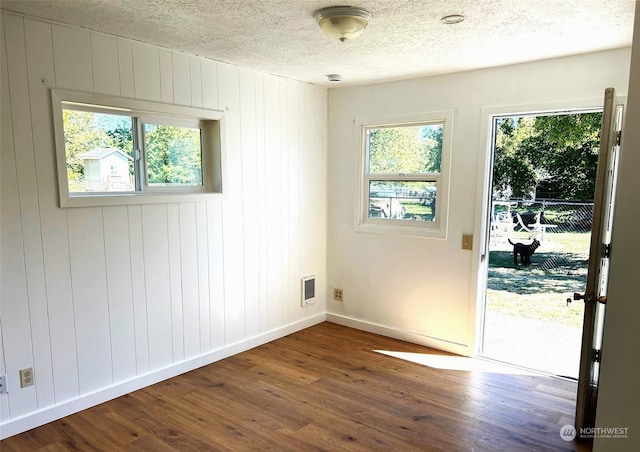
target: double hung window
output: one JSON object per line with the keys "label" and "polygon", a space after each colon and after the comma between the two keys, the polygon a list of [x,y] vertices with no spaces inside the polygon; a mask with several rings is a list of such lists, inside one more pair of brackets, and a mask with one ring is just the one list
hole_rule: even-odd
{"label": "double hung window", "polygon": [[448,167],[451,143],[450,132],[453,113],[446,112],[401,118],[399,122],[361,123],[362,141],[362,183],[359,194],[359,209],[356,228],[367,232],[384,232],[445,238],[448,194]]}

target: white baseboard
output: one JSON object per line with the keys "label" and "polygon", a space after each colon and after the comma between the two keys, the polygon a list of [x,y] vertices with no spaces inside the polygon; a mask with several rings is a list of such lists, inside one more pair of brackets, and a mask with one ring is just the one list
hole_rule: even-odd
{"label": "white baseboard", "polygon": [[471,350],[468,345],[457,343],[436,338],[413,332],[399,329],[340,315],[327,313],[326,321],[349,327],[409,342],[452,353],[464,356],[472,356]]}
{"label": "white baseboard", "polygon": [[320,323],[326,321],[326,314],[322,313],[231,344],[207,353],[131,379],[76,398],[6,422],[0,425],[0,439],[4,439],[110,400],[159,382],[215,362]]}

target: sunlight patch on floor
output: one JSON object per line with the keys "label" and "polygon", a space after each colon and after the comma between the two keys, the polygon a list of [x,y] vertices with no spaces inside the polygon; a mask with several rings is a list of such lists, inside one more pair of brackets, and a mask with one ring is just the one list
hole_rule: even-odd
{"label": "sunlight patch on floor", "polygon": [[501,364],[485,360],[459,356],[417,353],[382,350],[374,350],[375,352],[412,362],[418,364],[438,369],[463,371],[521,375],[541,375],[538,373],[511,366]]}

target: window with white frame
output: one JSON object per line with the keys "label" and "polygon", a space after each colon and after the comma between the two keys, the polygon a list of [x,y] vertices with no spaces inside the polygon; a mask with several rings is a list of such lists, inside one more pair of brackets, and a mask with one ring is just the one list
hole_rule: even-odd
{"label": "window with white frame", "polygon": [[124,204],[143,202],[166,202],[168,196],[222,193],[222,161],[220,125],[222,112],[67,91],[53,90],[52,94],[61,207],[74,206]]}
{"label": "window with white frame", "polygon": [[441,238],[446,237],[446,225],[448,197],[448,169],[451,141],[452,112],[441,112],[393,119],[395,120],[378,122],[364,121],[360,123],[362,134],[362,184],[360,188],[357,228],[364,231],[426,236]]}

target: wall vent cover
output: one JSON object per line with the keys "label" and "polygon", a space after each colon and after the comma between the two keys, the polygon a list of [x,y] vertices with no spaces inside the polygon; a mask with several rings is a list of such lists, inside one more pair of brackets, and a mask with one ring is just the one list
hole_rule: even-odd
{"label": "wall vent cover", "polygon": [[301,302],[301,306],[304,307],[315,304],[315,275],[313,275],[302,278],[301,292],[302,296]]}

